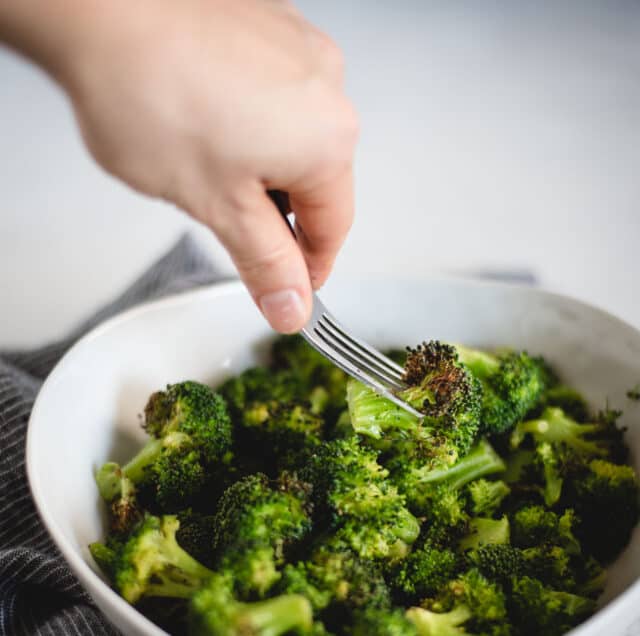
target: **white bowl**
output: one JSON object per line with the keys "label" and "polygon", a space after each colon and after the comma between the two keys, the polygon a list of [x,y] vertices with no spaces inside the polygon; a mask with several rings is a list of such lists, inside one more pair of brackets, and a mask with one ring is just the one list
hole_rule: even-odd
{"label": "white bowl", "polygon": [[[27,445],[27,469],[32,492],[41,517],[70,566],[107,617],[127,635],[163,633],[109,588],[89,555],[87,544],[104,536],[104,511],[93,481],[94,470],[107,460],[125,460],[145,440],[138,418],[150,393],[172,382],[193,379],[214,384],[260,360],[271,334],[241,284],[229,283],[150,303],[117,316],[88,334],[68,352],[47,379],[37,399],[30,420]],[[593,407],[604,407],[605,401],[626,411],[622,423],[630,427],[626,437],[633,450],[637,470],[640,456],[640,405],[627,400],[624,392],[640,380],[640,332],[602,311],[576,301],[535,289],[459,280],[371,280],[330,284],[321,295],[334,314],[361,336],[379,346],[414,344],[433,338],[487,347],[508,345],[546,356],[568,382],[585,393]],[[640,626],[640,533],[636,532],[628,549],[613,568],[600,612],[571,633],[575,636],[636,635]]]}

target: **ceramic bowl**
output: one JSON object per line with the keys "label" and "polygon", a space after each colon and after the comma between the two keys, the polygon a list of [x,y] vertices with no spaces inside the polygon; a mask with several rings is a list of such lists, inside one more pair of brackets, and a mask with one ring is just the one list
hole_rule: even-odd
{"label": "ceramic bowl", "polygon": [[[261,360],[272,334],[240,283],[227,283],[160,300],[123,313],[93,330],[67,353],[44,383],[31,415],[27,446],[27,468],[32,492],[41,517],[69,565],[106,616],[127,635],[163,633],[109,588],[88,553],[88,544],[105,536],[105,514],[93,480],[94,470],[107,460],[123,461],[144,443],[139,416],[150,393],[172,382],[193,379],[213,385]],[[625,398],[625,392],[640,380],[640,332],[603,311],[566,297],[531,288],[462,280],[414,280],[378,279],[334,282],[320,294],[331,311],[354,332],[379,347],[412,345],[431,338],[484,347],[506,345],[546,356],[567,382],[583,392],[595,409],[608,403],[625,411],[622,423],[628,427],[627,438],[632,448],[636,469],[640,469],[640,405]],[[636,532],[627,550],[613,566],[600,612],[572,632],[576,636],[631,636],[640,632],[640,534]]]}

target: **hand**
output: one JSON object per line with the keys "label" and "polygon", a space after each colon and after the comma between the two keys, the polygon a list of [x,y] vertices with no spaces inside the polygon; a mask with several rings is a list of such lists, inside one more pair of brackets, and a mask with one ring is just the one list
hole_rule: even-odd
{"label": "hand", "polygon": [[[343,61],[337,45],[303,19],[290,3],[276,0],[143,0],[102,3],[68,0],[64,3],[51,1],[59,11],[50,21],[35,54],[68,91],[87,146],[101,166],[140,191],[172,202],[211,228],[227,249],[255,301],[276,331],[295,332],[305,324],[311,309],[311,289],[320,287],[330,272],[335,256],[353,220],[352,158],[357,135],[356,115],[343,92]],[[266,194],[266,189],[287,190],[296,218],[297,244]]]}

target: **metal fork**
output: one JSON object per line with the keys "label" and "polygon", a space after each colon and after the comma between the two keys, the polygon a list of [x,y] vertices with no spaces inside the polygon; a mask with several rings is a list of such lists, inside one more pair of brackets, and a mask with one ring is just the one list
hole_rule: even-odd
{"label": "metal fork", "polygon": [[[354,336],[339,322],[332,315],[314,292],[312,314],[310,319],[300,332],[309,344],[348,374],[372,388],[377,393],[417,417],[421,419],[424,415],[397,396],[397,392],[407,388],[402,367],[362,340]],[[294,228],[288,217],[291,211],[287,193],[271,190],[268,192],[295,238]]]}

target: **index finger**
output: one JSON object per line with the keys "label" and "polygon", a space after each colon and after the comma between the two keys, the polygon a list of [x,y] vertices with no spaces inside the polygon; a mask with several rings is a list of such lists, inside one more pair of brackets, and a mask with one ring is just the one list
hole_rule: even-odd
{"label": "index finger", "polygon": [[320,288],[329,275],[338,252],[353,222],[354,206],[353,172],[350,166],[344,173],[330,181],[304,191],[289,191],[291,206],[295,214],[297,239],[304,256],[312,285],[314,289]]}

